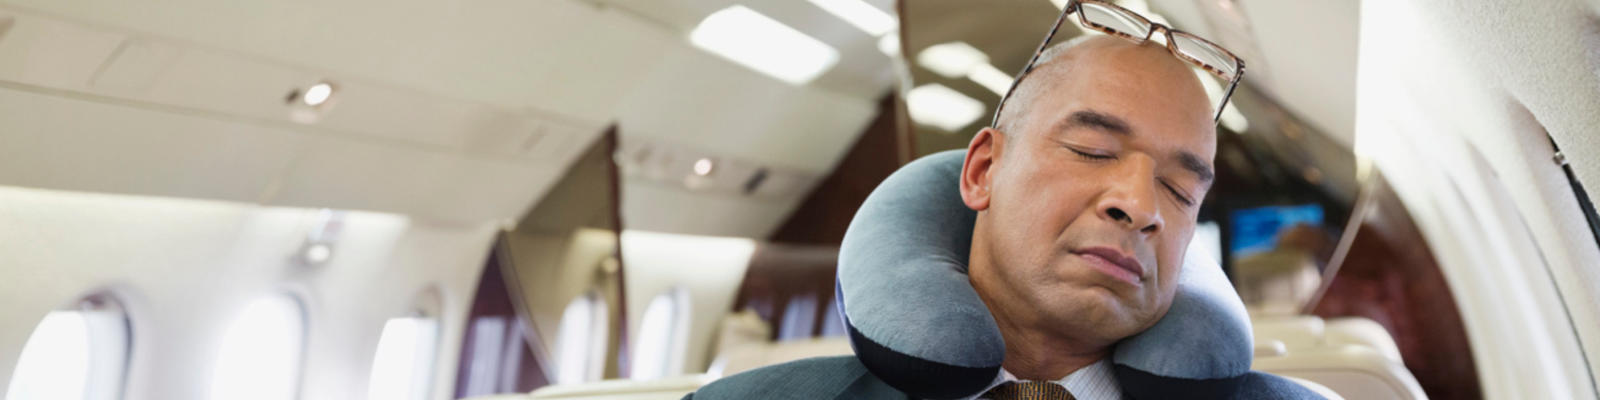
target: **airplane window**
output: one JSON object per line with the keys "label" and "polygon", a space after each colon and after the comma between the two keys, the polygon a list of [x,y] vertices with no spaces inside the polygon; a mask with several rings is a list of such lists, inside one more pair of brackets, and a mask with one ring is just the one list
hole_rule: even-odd
{"label": "airplane window", "polygon": [[559,328],[556,351],[557,361],[555,380],[557,384],[570,384],[598,380],[603,372],[605,343],[607,331],[607,314],[604,302],[596,292],[591,291],[571,301],[563,313]]}
{"label": "airplane window", "polygon": [[380,337],[369,380],[368,398],[389,400],[418,399],[427,398],[432,376],[438,332],[438,321],[434,318],[415,316],[389,319],[385,324]]}
{"label": "airplane window", "polygon": [[304,350],[306,311],[299,299],[283,294],[256,300],[245,307],[225,333],[213,374],[209,398],[244,400],[293,400],[298,390],[300,361]]}
{"label": "airplane window", "polygon": [[52,311],[36,326],[22,350],[6,392],[6,400],[41,399],[115,399],[120,397],[129,353],[129,325],[127,317],[118,303],[105,295],[96,295],[83,299],[72,309]]}
{"label": "airplane window", "polygon": [[677,374],[681,372],[687,338],[689,314],[687,293],[680,288],[675,288],[654,298],[645,310],[635,345],[635,357],[630,377],[639,380],[656,379]]}
{"label": "airplane window", "polygon": [[817,300],[814,294],[792,297],[786,307],[778,336],[778,340],[806,339],[811,337],[816,318]]}
{"label": "airplane window", "polygon": [[837,300],[829,300],[827,309],[822,317],[822,325],[819,336],[825,337],[838,336],[844,336],[846,333],[840,313]]}

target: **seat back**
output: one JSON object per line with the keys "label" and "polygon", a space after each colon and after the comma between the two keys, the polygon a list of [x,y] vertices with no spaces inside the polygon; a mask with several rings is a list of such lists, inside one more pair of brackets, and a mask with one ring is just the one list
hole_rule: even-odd
{"label": "seat back", "polygon": [[677,400],[715,379],[705,375],[690,375],[645,381],[639,381],[620,379],[565,385],[546,386],[527,394],[501,395],[475,398],[469,400],[539,400],[545,399],[584,400]]}
{"label": "seat back", "polygon": [[1324,346],[1324,340],[1326,327],[1323,319],[1315,316],[1295,316],[1293,317],[1273,317],[1256,319],[1252,320],[1252,334],[1257,345],[1274,340],[1280,342],[1289,350],[1320,347]]}
{"label": "seat back", "polygon": [[547,386],[527,394],[501,395],[475,398],[471,400],[651,400],[676,400],[710,382],[721,377],[765,366],[814,357],[852,354],[848,339],[843,337],[806,340],[752,343],[744,342],[728,345],[715,359],[710,373],[642,381],[619,379],[577,384]]}
{"label": "seat back", "polygon": [[786,362],[815,357],[853,354],[848,338],[844,337],[825,338],[743,345],[728,349],[716,356],[708,372],[712,376],[727,376],[769,365],[774,365]]}
{"label": "seat back", "polygon": [[1402,365],[1375,349],[1364,345],[1342,345],[1332,347],[1292,348],[1282,355],[1255,358],[1253,369],[1280,375],[1308,380],[1325,386],[1347,399],[1402,400],[1427,399],[1426,395],[1409,371]]}
{"label": "seat back", "polygon": [[1329,345],[1334,346],[1348,344],[1363,345],[1371,348],[1395,362],[1402,362],[1401,356],[1395,341],[1385,328],[1373,320],[1358,317],[1331,318],[1325,322],[1324,341]]}

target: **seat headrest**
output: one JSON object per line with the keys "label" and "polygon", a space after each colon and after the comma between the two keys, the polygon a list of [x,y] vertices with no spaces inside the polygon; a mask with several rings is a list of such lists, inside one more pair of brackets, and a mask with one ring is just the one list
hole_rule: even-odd
{"label": "seat headrest", "polygon": [[[901,168],[874,190],[852,220],[841,247],[836,294],[856,353],[867,369],[893,387],[920,398],[959,398],[976,394],[995,378],[1004,358],[1005,346],[995,321],[966,278],[966,267],[976,213],[964,206],[958,190],[964,152],[957,150],[926,156]],[[1118,369],[1130,368],[1138,372],[1119,376],[1148,376],[1180,382],[1205,382],[1204,387],[1227,387],[1230,380],[1244,381],[1252,361],[1252,337],[1244,306],[1216,262],[1208,256],[1196,256],[1192,245],[1179,275],[1178,289],[1169,312],[1153,327],[1119,343],[1112,357]]]}

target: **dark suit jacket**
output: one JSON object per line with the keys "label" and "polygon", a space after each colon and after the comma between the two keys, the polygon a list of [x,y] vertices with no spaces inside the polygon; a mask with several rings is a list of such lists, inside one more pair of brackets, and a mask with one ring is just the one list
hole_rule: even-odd
{"label": "dark suit jacket", "polygon": [[729,376],[715,381],[686,396],[683,400],[742,400],[746,399],[801,400],[887,399],[902,400],[915,400],[874,377],[853,355],[805,359],[761,368]]}
{"label": "dark suit jacket", "polygon": [[[904,400],[917,400],[895,389],[868,372],[854,355],[805,359],[756,369],[719,379],[686,396],[683,400],[742,400],[746,399],[807,400],[881,399]],[[1159,377],[1117,365],[1116,375],[1125,397],[1157,399],[1323,399],[1319,395],[1289,380],[1269,374],[1253,371],[1236,378],[1213,380],[1191,380]]]}

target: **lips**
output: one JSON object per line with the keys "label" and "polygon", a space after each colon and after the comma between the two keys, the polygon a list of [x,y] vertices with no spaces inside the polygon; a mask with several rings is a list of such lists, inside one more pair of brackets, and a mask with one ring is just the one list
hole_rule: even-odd
{"label": "lips", "polygon": [[1142,280],[1144,276],[1144,269],[1138,260],[1123,252],[1117,249],[1106,247],[1088,247],[1072,252],[1080,256],[1092,256],[1106,261],[1114,266],[1130,273],[1139,280]]}

